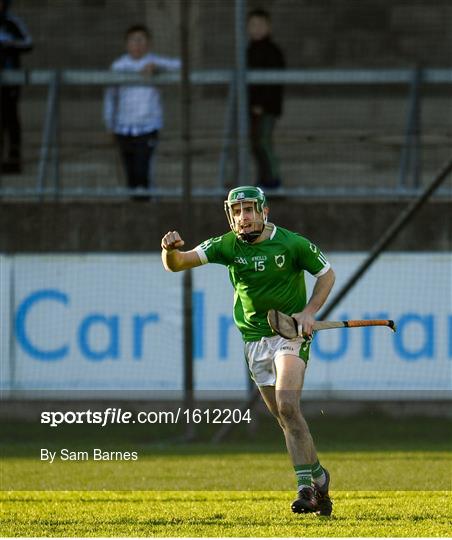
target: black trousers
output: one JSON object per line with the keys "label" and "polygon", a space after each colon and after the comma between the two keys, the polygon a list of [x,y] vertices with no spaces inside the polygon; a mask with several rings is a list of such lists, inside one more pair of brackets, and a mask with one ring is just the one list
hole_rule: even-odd
{"label": "black trousers", "polygon": [[158,131],[156,130],[149,133],[137,136],[125,135],[121,135],[117,134],[116,137],[121,155],[122,161],[126,172],[128,188],[134,188],[141,187],[147,189],[151,186],[152,178],[152,162],[154,153],[158,140]]}
{"label": "black trousers", "polygon": [[279,170],[279,161],[274,152],[273,145],[273,132],[277,117],[266,113],[261,114],[251,114],[250,119],[250,138],[251,148],[255,162],[257,175],[256,184],[263,188],[276,188],[280,186],[281,182]]}
{"label": "black trousers", "polygon": [[19,164],[21,159],[21,152],[22,134],[19,116],[19,96],[20,92],[18,88],[14,87],[0,87],[0,100],[1,104],[0,117],[0,156],[2,163],[6,155],[8,161],[15,164]]}

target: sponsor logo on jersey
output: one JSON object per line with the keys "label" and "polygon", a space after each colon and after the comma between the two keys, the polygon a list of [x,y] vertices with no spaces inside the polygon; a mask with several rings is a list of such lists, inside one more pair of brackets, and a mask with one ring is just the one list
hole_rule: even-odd
{"label": "sponsor logo on jersey", "polygon": [[285,255],[275,255],[275,261],[276,265],[281,269],[285,262]]}
{"label": "sponsor logo on jersey", "polygon": [[259,255],[261,256],[253,256],[251,260],[254,261],[265,261],[267,260],[267,256],[263,255]]}

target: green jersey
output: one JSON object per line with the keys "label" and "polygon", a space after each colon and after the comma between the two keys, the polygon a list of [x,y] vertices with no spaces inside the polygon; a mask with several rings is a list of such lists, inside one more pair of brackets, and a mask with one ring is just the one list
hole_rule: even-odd
{"label": "green jersey", "polygon": [[322,252],[309,240],[294,232],[275,226],[269,239],[255,244],[247,243],[238,238],[232,231],[220,236],[207,240],[195,248],[202,263],[218,263],[228,267],[230,279],[234,289],[234,320],[245,342],[255,341],[274,335],[267,321],[267,311],[272,308],[290,314],[302,311],[307,302],[304,274],[305,270],[317,278],[327,272],[330,266]]}

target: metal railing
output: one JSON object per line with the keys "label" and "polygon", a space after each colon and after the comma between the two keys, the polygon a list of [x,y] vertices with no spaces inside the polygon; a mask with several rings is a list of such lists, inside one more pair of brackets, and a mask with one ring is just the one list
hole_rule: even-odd
{"label": "metal railing", "polygon": [[[346,187],[322,188],[280,188],[274,195],[298,195],[314,197],[329,196],[347,197],[376,196],[413,196],[419,193],[421,164],[420,152],[421,144],[421,89],[427,85],[448,86],[452,85],[452,69],[327,69],[246,71],[246,83],[261,84],[278,84],[302,86],[382,86],[401,85],[407,88],[408,113],[405,126],[404,142],[402,146],[397,184],[393,188],[369,187],[353,189],[353,193]],[[156,86],[165,85],[181,85],[181,73],[163,73],[151,77],[135,73],[123,73],[101,70],[66,70],[13,70],[0,72],[0,85],[47,86],[48,92],[45,118],[43,126],[41,146],[34,188],[0,188],[0,196],[27,196],[42,199],[46,197],[124,197],[132,194],[126,187],[61,189],[59,160],[59,105],[62,86],[79,86],[136,85],[151,84]],[[222,148],[219,159],[217,186],[208,188],[192,187],[193,196],[217,196],[225,193],[225,168],[230,155],[236,122],[240,119],[237,114],[237,97],[239,90],[235,70],[199,70],[190,72],[189,81],[192,86],[226,85],[228,89],[227,110],[222,138]],[[142,191],[138,194],[181,198],[183,192],[182,188],[164,189],[155,187]],[[248,116],[242,105],[239,117]],[[245,127],[248,119],[243,118]],[[51,177],[52,185],[47,181]]]}

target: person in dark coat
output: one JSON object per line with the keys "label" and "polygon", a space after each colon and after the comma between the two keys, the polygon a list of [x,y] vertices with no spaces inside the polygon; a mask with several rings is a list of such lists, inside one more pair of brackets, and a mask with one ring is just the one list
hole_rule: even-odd
{"label": "person in dark coat", "polygon": [[[21,172],[21,156],[22,134],[18,107],[20,95],[20,86],[0,85],[0,99],[1,103],[0,118],[0,145],[1,173],[8,174],[16,174]],[[33,46],[32,39],[23,21],[9,12],[10,0],[0,0],[0,70],[20,69],[20,54],[30,51]]]}
{"label": "person in dark coat", "polygon": [[[282,115],[283,88],[282,84],[251,84],[248,88],[248,93],[250,124],[250,140],[252,152],[256,163],[257,177],[256,183],[260,188],[278,188],[281,184],[278,160],[273,149],[273,133],[276,121]],[[269,13],[261,9],[257,9],[250,12],[248,16],[248,27],[249,42],[247,50],[247,67],[252,70],[275,69],[284,69],[286,64],[284,56],[278,45],[273,41],[271,33],[271,22]]]}

